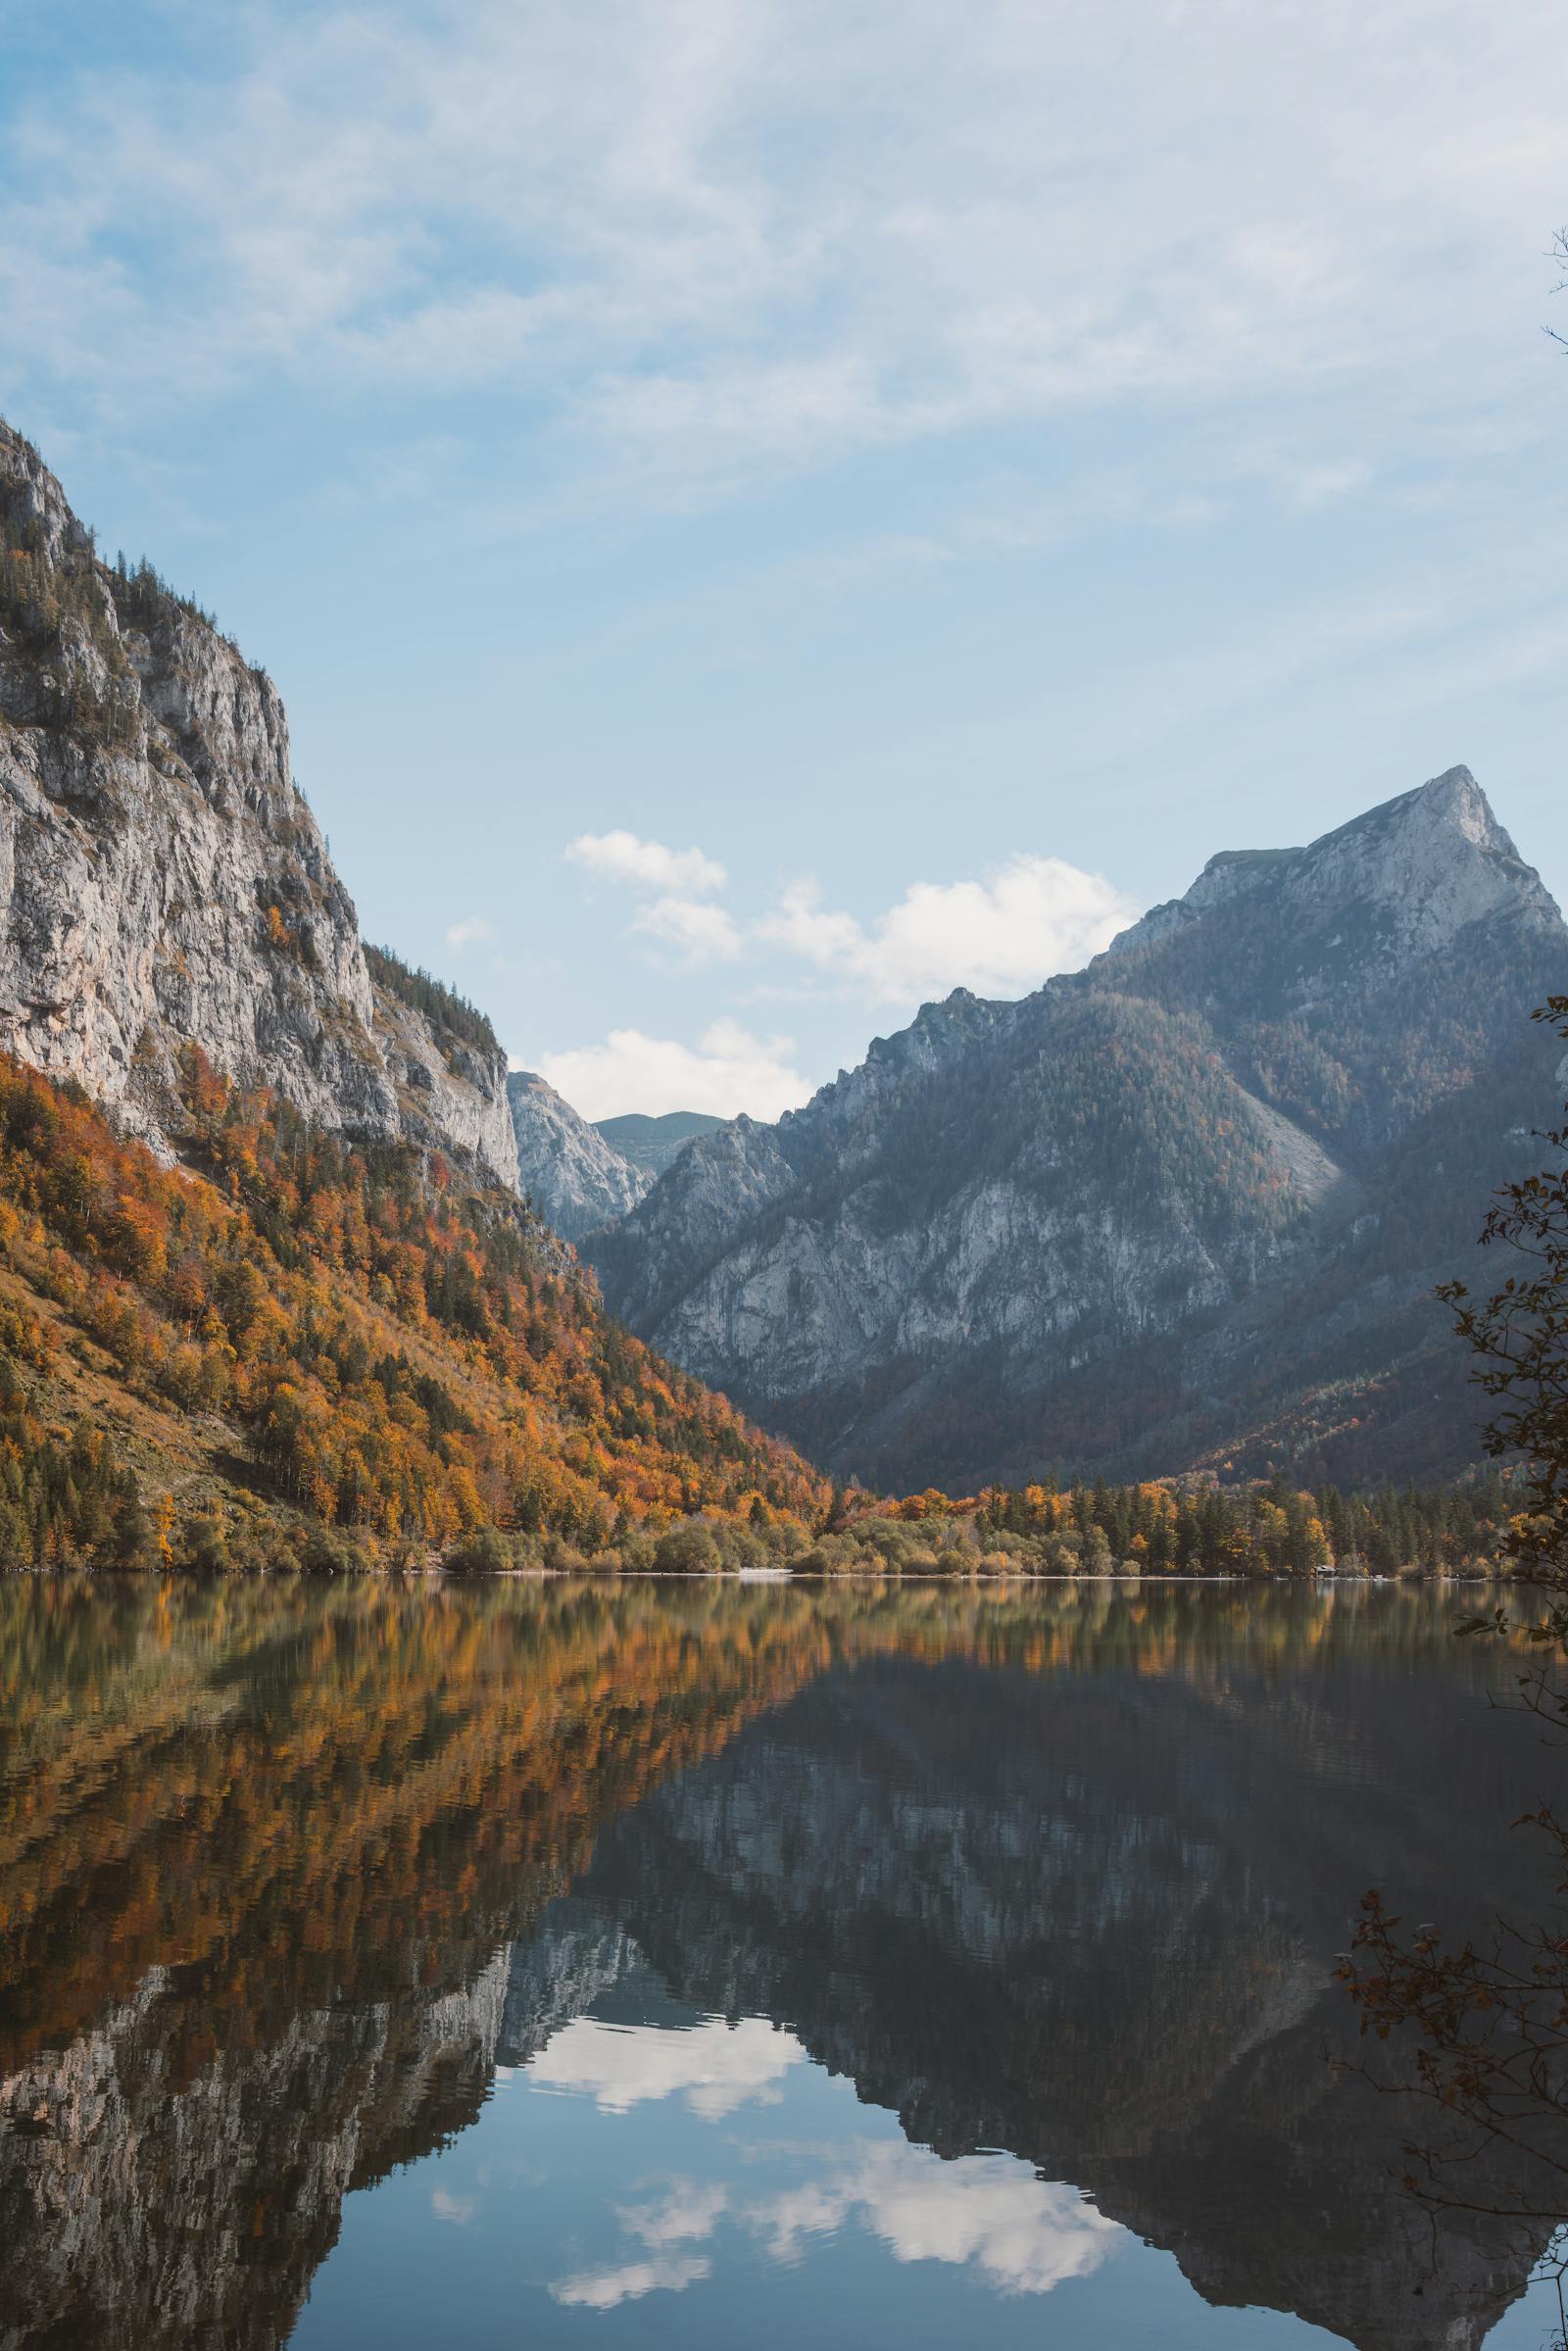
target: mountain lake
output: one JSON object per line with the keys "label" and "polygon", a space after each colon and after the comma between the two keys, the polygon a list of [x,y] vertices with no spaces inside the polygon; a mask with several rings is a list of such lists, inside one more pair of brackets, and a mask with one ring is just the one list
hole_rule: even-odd
{"label": "mountain lake", "polygon": [[[1541,1911],[1548,1873],[1517,1815],[1561,1780],[1560,1758],[1490,1695],[1507,1680],[1497,1648],[1451,1638],[1463,1592],[1388,1585],[1025,1584],[23,1578],[0,1587],[0,2351],[414,2350],[416,2345],[775,2347],[1135,2344],[1248,2351],[1348,2341],[1370,2351],[1534,2351],[1556,2327],[1556,2285],[1535,2273],[1550,2229],[1468,2210],[1432,2215],[1401,2184],[1403,2146],[1430,2124],[1397,2090],[1333,1973],[1367,1886],[1449,1930]],[[1478,2166],[1476,2206],[1530,2187]]]}

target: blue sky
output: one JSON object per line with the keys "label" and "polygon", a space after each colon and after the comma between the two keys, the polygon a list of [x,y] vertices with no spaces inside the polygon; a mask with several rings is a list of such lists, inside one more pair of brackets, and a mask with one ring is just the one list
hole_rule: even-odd
{"label": "blue sky", "polygon": [[455,980],[590,1115],[686,1105],[772,1115],[955,983],[1014,995],[1089,954],[1134,910],[1184,888],[1214,850],[1302,839],[1463,760],[1560,899],[1568,888],[1561,470],[1568,367],[1541,330],[1555,316],[1550,237],[1568,212],[1561,11],[1539,0],[1102,0],[1102,4],[818,0],[379,0],[375,7],[0,1],[0,409],[38,443],[108,548],[148,553],[270,668],[289,704],[296,766],[371,935]]}

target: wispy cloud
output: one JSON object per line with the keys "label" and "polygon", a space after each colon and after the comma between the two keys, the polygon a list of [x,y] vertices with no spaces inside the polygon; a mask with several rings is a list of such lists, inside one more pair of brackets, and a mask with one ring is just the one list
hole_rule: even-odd
{"label": "wispy cloud", "polygon": [[438,2187],[431,2192],[431,2211],[435,2218],[459,2226],[466,2226],[474,2216],[476,2205],[474,2198],[454,2196],[450,2191]]}
{"label": "wispy cloud", "polygon": [[874,2140],[850,2149],[750,2218],[774,2260],[794,2260],[803,2237],[832,2233],[852,2217],[884,2242],[899,2263],[932,2261],[970,2268],[1004,2293],[1043,2294],[1101,2266],[1124,2232],[1070,2186],[1044,2182],[1026,2166],[1005,2155],[982,2155],[945,2162],[926,2149]]}
{"label": "wispy cloud", "polygon": [[459,954],[472,945],[487,943],[494,938],[493,928],[487,918],[476,914],[464,917],[447,927],[445,937],[448,948]]}
{"label": "wispy cloud", "polygon": [[893,20],[810,0],[618,0],[587,13],[565,1],[295,10],[261,1],[215,65],[179,76],[102,69],[14,107],[4,128],[15,180],[0,216],[7,392],[87,382],[122,411],[205,399],[264,366],[324,386],[496,387],[545,405],[575,463],[655,494],[873,447],[1044,416],[1084,402],[1222,399],[1281,386],[1381,380],[1388,399],[1446,415],[1479,381],[1439,358],[1466,349],[1479,367],[1561,201],[1556,91],[1541,69],[1559,28],[1548,0],[1428,0],[1419,20],[1299,0],[1204,24],[1156,0],[1119,0],[1076,16],[991,0],[963,13],[920,3]]}
{"label": "wispy cloud", "polygon": [[714,2018],[678,2032],[644,2026],[609,2026],[592,2017],[578,2017],[557,2032],[531,2061],[529,2071],[534,2083],[590,2094],[604,2112],[623,2113],[640,2104],[678,2095],[704,2120],[718,2121],[748,2102],[771,2102],[784,2076],[806,2056],[795,2035],[760,2018],[747,2018],[732,2026]]}
{"label": "wispy cloud", "polygon": [[678,851],[622,829],[599,835],[581,834],[566,844],[565,857],[594,879],[627,886],[642,899],[629,928],[673,949],[689,968],[737,958],[742,951],[741,934],[730,914],[710,902],[728,880],[724,866],[696,847]]}
{"label": "wispy cloud", "polygon": [[732,917],[723,909],[705,902],[671,895],[658,898],[640,909],[631,927],[676,948],[690,965],[736,959],[742,952],[741,934]]}
{"label": "wispy cloud", "polygon": [[707,2256],[656,2254],[618,2265],[576,2274],[551,2283],[550,2294],[559,2305],[607,2311],[655,2291],[679,2291],[710,2275],[710,2262]]}
{"label": "wispy cloud", "polygon": [[695,847],[678,851],[622,829],[600,835],[580,834],[567,843],[564,856],[595,878],[663,892],[704,895],[722,889],[727,878],[724,866]]}
{"label": "wispy cloud", "polygon": [[647,2245],[659,2246],[702,2240],[710,2236],[728,2206],[728,2190],[720,2184],[682,2180],[673,2183],[662,2198],[651,2205],[620,2208],[619,2217],[623,2226]]}

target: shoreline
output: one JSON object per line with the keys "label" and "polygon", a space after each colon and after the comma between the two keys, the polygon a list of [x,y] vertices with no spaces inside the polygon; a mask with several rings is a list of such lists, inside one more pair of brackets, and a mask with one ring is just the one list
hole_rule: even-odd
{"label": "shoreline", "polygon": [[510,1582],[644,1582],[685,1587],[708,1583],[772,1587],[928,1584],[956,1590],[992,1586],[1106,1586],[1130,1589],[1210,1586],[1309,1589],[1324,1585],[1384,1589],[1458,1585],[1529,1585],[1509,1569],[1445,1569],[1372,1574],[1322,1568],[1303,1575],[1228,1571],[1154,1574],[1000,1572],[944,1574],[928,1568],[900,1571],[862,1569],[795,1571],[787,1567],[710,1568],[688,1571],[595,1566],[591,1561],[575,1567],[530,1566],[481,1570],[452,1569],[438,1562],[419,1566],[164,1567],[85,1566],[27,1567],[5,1571],[0,1581],[162,1581],[221,1582],[298,1577],[309,1581],[423,1582],[459,1587]]}

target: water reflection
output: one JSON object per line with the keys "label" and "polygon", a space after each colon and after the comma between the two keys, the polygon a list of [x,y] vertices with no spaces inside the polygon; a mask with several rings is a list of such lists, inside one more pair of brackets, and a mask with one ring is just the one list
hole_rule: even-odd
{"label": "water reflection", "polygon": [[807,2054],[795,2036],[760,2018],[741,2018],[731,2027],[715,2017],[677,2029],[606,2024],[585,2016],[561,2029],[532,2060],[535,2084],[592,2093],[603,2112],[621,2112],[648,2099],[682,2094],[691,2113],[710,2122],[722,2119],[747,2102],[776,2096],[784,2073]]}
{"label": "water reflection", "polygon": [[1407,1908],[1455,1921],[1455,1886],[1479,1915],[1534,1898],[1530,1857],[1498,1830],[1540,1788],[1543,1752],[1478,1702],[1483,1662],[1447,1638],[1446,1604],[1403,1592],[1056,1589],[1026,1593],[654,1587],[27,1586],[0,1590],[0,2346],[416,2343],[438,2325],[466,2342],[601,2338],[672,2294],[698,2342],[860,2338],[872,2309],[915,2343],[978,2323],[1006,2342],[1047,2293],[1068,2342],[1147,2325],[1165,2342],[1307,2340],[1314,2327],[1376,2351],[1479,2345],[1520,2292],[1539,2246],[1502,2223],[1453,2215],[1433,2238],[1396,2183],[1410,2118],[1328,2066],[1347,2020],[1328,1972],[1363,1885],[1397,1885]]}

